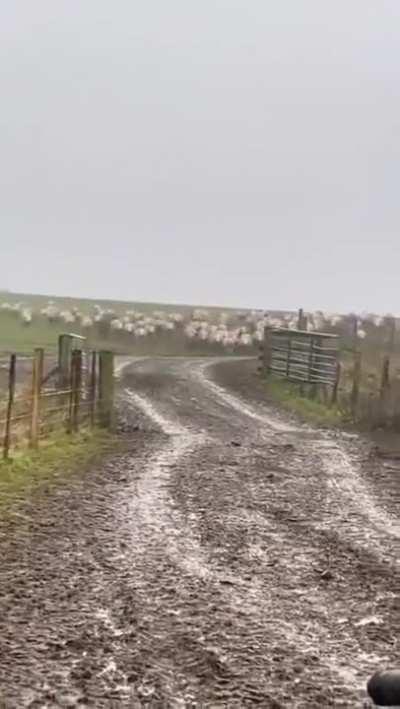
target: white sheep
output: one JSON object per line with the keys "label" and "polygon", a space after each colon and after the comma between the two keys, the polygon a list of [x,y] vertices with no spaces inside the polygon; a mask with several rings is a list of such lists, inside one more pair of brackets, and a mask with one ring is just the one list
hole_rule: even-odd
{"label": "white sheep", "polygon": [[51,322],[53,322],[59,318],[60,312],[58,308],[54,305],[53,301],[49,301],[48,305],[44,307],[41,311],[41,314],[45,316]]}
{"label": "white sheep", "polygon": [[89,316],[83,316],[81,322],[82,327],[87,329],[93,326],[93,319]]}
{"label": "white sheep", "polygon": [[137,337],[143,337],[146,335],[146,331],[145,328],[141,327],[136,327],[134,333]]}
{"label": "white sheep", "polygon": [[22,321],[24,325],[28,325],[31,324],[32,320],[32,313],[29,309],[25,308],[21,311],[21,315]]}
{"label": "white sheep", "polygon": [[239,338],[238,340],[238,344],[246,346],[250,346],[252,343],[252,337],[250,334],[246,333],[242,333]]}
{"label": "white sheep", "polygon": [[74,323],[76,319],[74,313],[68,310],[64,310],[59,313],[60,318],[67,324]]}
{"label": "white sheep", "polygon": [[384,318],[381,316],[375,316],[373,320],[373,324],[378,328],[382,326],[384,322]]}

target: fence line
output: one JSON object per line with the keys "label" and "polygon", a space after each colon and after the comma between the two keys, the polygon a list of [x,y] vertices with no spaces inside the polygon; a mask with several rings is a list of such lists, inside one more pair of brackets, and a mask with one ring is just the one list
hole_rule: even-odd
{"label": "fence line", "polygon": [[72,349],[70,336],[61,336],[57,366],[52,366],[49,372],[44,373],[45,352],[41,347],[34,350],[33,357],[21,359],[25,367],[27,361],[32,363],[31,370],[22,371],[22,382],[18,378],[19,355],[12,353],[9,357],[7,390],[0,399],[0,442],[4,459],[8,459],[13,448],[27,446],[36,449],[42,440],[54,430],[65,430],[72,435],[84,425],[112,428],[113,418],[114,393],[113,389],[114,371],[114,360],[112,352],[104,351],[88,353],[88,361],[85,365],[82,350],[78,348]]}

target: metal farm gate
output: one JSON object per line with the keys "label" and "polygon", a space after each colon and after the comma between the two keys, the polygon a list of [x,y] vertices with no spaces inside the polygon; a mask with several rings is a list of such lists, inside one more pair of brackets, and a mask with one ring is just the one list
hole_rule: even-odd
{"label": "metal farm gate", "polygon": [[338,346],[338,336],[333,334],[306,331],[302,330],[276,329],[266,328],[264,338],[264,367],[266,371],[296,383],[313,385],[314,391],[319,385],[332,387],[334,394],[337,386],[339,373]]}

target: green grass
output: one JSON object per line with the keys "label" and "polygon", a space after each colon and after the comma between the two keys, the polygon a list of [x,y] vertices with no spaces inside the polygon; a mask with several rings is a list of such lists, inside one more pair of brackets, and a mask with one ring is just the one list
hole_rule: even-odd
{"label": "green grass", "polygon": [[329,406],[317,400],[311,399],[301,395],[299,386],[276,377],[269,377],[266,381],[267,392],[272,399],[287,410],[292,412],[304,421],[312,423],[319,426],[336,427],[343,425],[346,421],[346,415],[336,406]]}
{"label": "green grass", "polygon": [[42,442],[41,447],[36,451],[27,451],[15,452],[9,460],[0,462],[0,515],[4,515],[14,505],[34,496],[74,474],[80,473],[91,462],[114,450],[121,445],[116,436],[106,431],[96,429],[92,431],[83,431],[72,436],[63,433]]}

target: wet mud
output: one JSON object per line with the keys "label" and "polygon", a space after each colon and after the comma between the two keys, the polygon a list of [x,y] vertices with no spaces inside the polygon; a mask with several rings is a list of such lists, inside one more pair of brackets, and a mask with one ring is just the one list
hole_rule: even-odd
{"label": "wet mud", "polygon": [[399,590],[400,507],[392,478],[390,495],[381,479],[385,467],[364,439],[307,427],[279,412],[268,402],[252,361],[138,359],[119,366],[118,403],[121,429],[130,440],[129,450],[56,486],[31,505],[25,504],[0,526],[0,703],[7,707],[295,707],[363,707],[366,680],[377,668],[399,664],[400,611]]}

